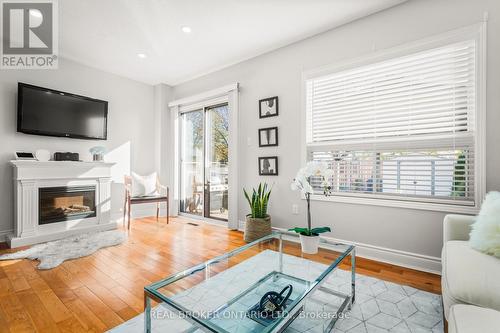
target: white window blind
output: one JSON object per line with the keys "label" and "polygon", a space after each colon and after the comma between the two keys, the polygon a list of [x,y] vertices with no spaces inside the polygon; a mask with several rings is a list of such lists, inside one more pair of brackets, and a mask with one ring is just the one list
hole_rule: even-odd
{"label": "white window blind", "polygon": [[476,98],[476,51],[475,40],[450,45],[306,80],[307,146],[310,159],[326,161],[335,173],[329,181],[333,195],[358,195],[407,200],[432,201],[464,205],[474,205],[475,189],[474,161]]}

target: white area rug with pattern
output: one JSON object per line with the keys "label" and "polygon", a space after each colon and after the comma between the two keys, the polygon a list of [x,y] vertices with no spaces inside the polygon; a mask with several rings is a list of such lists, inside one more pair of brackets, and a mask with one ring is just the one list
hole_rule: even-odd
{"label": "white area rug with pattern", "polygon": [[[356,301],[352,309],[345,317],[338,320],[333,331],[340,333],[386,333],[390,332],[401,333],[443,333],[441,296],[404,286],[357,274],[356,279]],[[252,283],[252,275],[258,280],[262,275],[262,271],[276,263],[277,252],[267,250],[173,297],[179,303],[192,310],[199,311],[212,311],[224,304],[235,296],[235,291],[242,290],[242,283]],[[152,332],[192,332],[190,324],[168,310],[161,304],[153,309]],[[288,274],[311,280],[326,268],[325,265],[293,256],[285,255],[284,260]],[[290,333],[323,333],[328,324],[329,320],[312,316],[305,318],[298,318],[284,331]],[[318,291],[313,296],[314,300],[306,302],[304,311],[310,313],[321,311],[335,311],[342,300],[334,301],[331,295]],[[345,293],[350,293],[350,271],[336,270],[325,284],[328,288]],[[142,314],[108,331],[114,333],[133,333],[143,331],[144,319]],[[236,320],[231,323],[226,320],[220,323],[227,332],[260,332],[258,325],[252,326],[251,321],[240,321]],[[242,304],[243,312],[253,304]],[[256,289],[256,300],[261,299]],[[165,313],[172,314],[165,317]]]}
{"label": "white area rug with pattern", "polygon": [[1,255],[0,260],[24,259],[24,258],[41,261],[37,268],[42,270],[56,267],[66,260],[87,256],[95,252],[101,248],[117,245],[125,241],[126,237],[125,232],[115,230],[92,233],[87,233],[58,240],[32,246],[29,249],[7,254]]}

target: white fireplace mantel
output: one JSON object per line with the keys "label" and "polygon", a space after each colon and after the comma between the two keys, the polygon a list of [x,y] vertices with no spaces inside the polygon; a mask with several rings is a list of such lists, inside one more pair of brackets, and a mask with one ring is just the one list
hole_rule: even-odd
{"label": "white fireplace mantel", "polygon": [[[111,229],[116,228],[116,224],[111,222],[111,168],[115,163],[91,162],[52,161],[43,162],[28,160],[16,160],[11,162],[14,168],[15,216],[15,223],[14,234],[8,236],[9,245],[13,248],[57,239],[80,233]],[[91,185],[96,187],[96,217],[85,218],[48,224],[39,225],[38,198],[40,188],[66,186],[82,186]]]}

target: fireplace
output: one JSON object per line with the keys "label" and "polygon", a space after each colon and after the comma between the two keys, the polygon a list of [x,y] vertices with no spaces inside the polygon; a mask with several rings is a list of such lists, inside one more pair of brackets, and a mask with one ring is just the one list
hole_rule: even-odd
{"label": "fireplace", "polygon": [[96,186],[64,186],[60,187],[47,187],[39,188],[39,217],[38,224],[41,225],[65,221],[92,217],[96,217]]}
{"label": "fireplace", "polygon": [[46,242],[83,233],[95,232],[116,229],[117,225],[115,221],[111,219],[111,169],[114,163],[92,162],[48,161],[15,160],[10,162],[13,167],[14,187],[15,223],[13,232],[7,236],[8,243],[12,248]]}

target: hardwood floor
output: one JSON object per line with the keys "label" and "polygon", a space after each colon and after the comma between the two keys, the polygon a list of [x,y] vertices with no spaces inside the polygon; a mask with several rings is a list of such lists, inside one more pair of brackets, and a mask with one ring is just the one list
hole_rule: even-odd
{"label": "hardwood floor", "polygon": [[[26,260],[4,261],[0,263],[0,332],[102,332],[134,317],[143,310],[143,286],[186,268],[245,244],[240,232],[227,230],[223,228],[181,218],[172,218],[168,226],[165,219],[157,223],[154,217],[134,220],[127,242],[119,246],[102,249],[90,256],[65,262],[55,269],[44,271],[35,269],[37,262]],[[382,279],[408,285],[431,292],[440,293],[440,276],[360,258],[357,261],[357,272]],[[321,262],[332,262],[332,251],[321,250],[317,255],[309,256],[310,259]],[[299,250],[298,244],[288,243],[292,250]],[[12,251],[4,248],[0,253]],[[347,264],[340,268],[349,268]]]}

